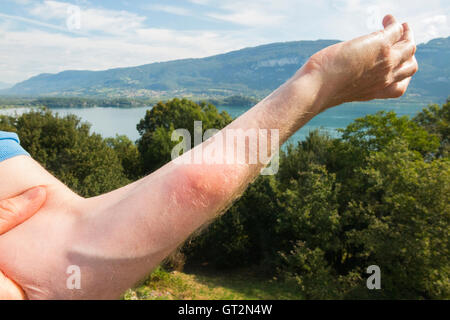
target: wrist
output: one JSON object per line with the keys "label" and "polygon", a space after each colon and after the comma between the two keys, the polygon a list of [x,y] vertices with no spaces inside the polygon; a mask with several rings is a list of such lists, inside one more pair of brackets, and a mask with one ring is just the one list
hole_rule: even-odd
{"label": "wrist", "polygon": [[324,79],[324,75],[320,68],[309,61],[302,67],[298,70],[292,79],[292,83],[296,91],[302,94],[302,100],[307,102],[306,105],[309,110],[308,111],[316,115],[324,111],[332,106],[329,100],[330,94],[325,90],[326,88]]}

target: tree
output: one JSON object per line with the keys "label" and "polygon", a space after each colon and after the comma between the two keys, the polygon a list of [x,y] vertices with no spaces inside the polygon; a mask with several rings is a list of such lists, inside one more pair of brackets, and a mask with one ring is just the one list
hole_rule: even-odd
{"label": "tree", "polygon": [[[439,132],[446,132],[448,123],[442,120],[443,112],[435,112],[433,123],[439,123],[439,131],[429,130],[406,117],[398,117],[393,113],[383,112],[358,119],[343,130],[342,138],[331,138],[316,131],[295,146],[288,146],[285,152],[281,152],[279,173],[275,176],[259,178],[230,209],[187,248],[188,260],[206,261],[220,267],[249,266],[264,266],[264,270],[294,281],[304,296],[311,298],[447,298],[450,294],[448,243],[450,230],[450,210],[448,199],[450,192],[449,160],[446,156],[435,157],[439,144]],[[365,285],[366,269],[371,264],[379,265],[382,271],[382,290],[368,291]]]}
{"label": "tree", "polygon": [[341,130],[343,140],[348,142],[355,146],[361,147],[367,152],[378,151],[384,148],[394,139],[399,137],[407,142],[410,149],[419,152],[423,155],[436,152],[439,145],[438,137],[429,133],[415,122],[412,121],[406,116],[399,117],[393,112],[380,111],[373,115],[368,115],[363,118],[357,119],[345,129]]}
{"label": "tree", "polygon": [[171,136],[173,131],[180,128],[186,129],[190,132],[192,140],[191,146],[194,146],[194,121],[201,121],[203,130],[202,135],[206,129],[221,129],[231,122],[231,117],[225,112],[220,113],[213,105],[204,103],[198,104],[192,101],[185,99],[179,99],[175,98],[166,102],[158,102],[152,109],[148,110],[145,116],[136,127],[141,136],[137,142],[139,150],[142,156],[144,165],[144,169],[146,173],[152,172],[171,160],[171,151],[178,141],[172,141]]}
{"label": "tree", "polygon": [[48,110],[41,109],[17,116],[0,116],[0,130],[7,130],[17,132],[21,140],[21,144],[31,155],[37,161],[69,187],[83,196],[95,196],[112,190],[122,186],[129,182],[124,173],[119,159],[115,151],[107,145],[100,135],[90,133],[90,124],[82,123],[79,118],[73,115],[61,117]]}
{"label": "tree", "polygon": [[352,201],[347,213],[367,222],[367,227],[359,229],[355,228],[346,232],[349,244],[361,248],[358,254],[364,265],[379,265],[383,273],[383,293],[389,298],[428,298],[441,299],[450,297],[450,257],[449,253],[450,235],[450,205],[448,198],[450,191],[450,162],[448,158],[425,161],[421,155],[408,149],[408,144],[397,138],[383,150],[370,154],[367,168],[361,168],[358,173],[367,187],[361,190],[361,199]]}
{"label": "tree", "polygon": [[439,153],[436,155],[444,157],[449,155],[450,149],[450,97],[446,103],[442,105],[442,107],[436,104],[431,105],[420,112],[416,116],[413,120],[430,133],[435,135],[439,137],[440,143]]}
{"label": "tree", "polygon": [[143,176],[143,166],[141,157],[136,145],[125,135],[116,135],[116,138],[106,138],[105,141],[109,147],[115,150],[123,168],[125,174],[129,180],[134,181],[138,179]]}

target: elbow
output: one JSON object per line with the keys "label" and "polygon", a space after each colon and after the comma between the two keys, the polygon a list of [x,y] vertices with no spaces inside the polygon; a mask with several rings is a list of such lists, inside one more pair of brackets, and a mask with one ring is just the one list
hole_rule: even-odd
{"label": "elbow", "polygon": [[214,210],[226,205],[229,199],[233,198],[233,194],[235,194],[239,184],[239,175],[235,168],[225,165],[193,165],[181,165],[174,169],[170,188],[174,191],[174,196],[178,204],[182,205],[188,208],[198,209],[202,208]]}

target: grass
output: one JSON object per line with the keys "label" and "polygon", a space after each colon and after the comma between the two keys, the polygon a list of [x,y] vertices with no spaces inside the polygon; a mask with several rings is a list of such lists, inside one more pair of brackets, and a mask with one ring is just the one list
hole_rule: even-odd
{"label": "grass", "polygon": [[230,273],[222,273],[216,272],[215,274],[202,272],[186,273],[176,271],[168,272],[158,267],[147,279],[143,284],[133,289],[129,289],[124,296],[124,300],[248,300],[271,299],[288,299],[293,300],[302,298],[294,286],[272,279],[265,279],[246,271]]}

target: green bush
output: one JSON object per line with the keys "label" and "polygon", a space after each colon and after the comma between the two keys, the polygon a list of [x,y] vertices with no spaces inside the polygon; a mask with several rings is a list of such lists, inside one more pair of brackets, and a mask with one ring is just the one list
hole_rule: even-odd
{"label": "green bush", "polygon": [[204,103],[198,104],[192,101],[185,99],[179,99],[175,98],[166,102],[160,102],[154,105],[152,109],[148,110],[144,118],[137,124],[137,129],[141,136],[137,142],[137,145],[143,159],[143,164],[145,173],[149,173],[157,169],[171,160],[171,152],[173,148],[179,142],[170,140],[173,130],[178,129],[187,129],[190,133],[192,140],[191,146],[194,146],[194,121],[202,121],[202,137],[206,129],[221,129],[231,122],[230,116],[225,112],[219,113],[217,109],[213,105]]}
{"label": "green bush", "polygon": [[[314,299],[345,298],[427,298],[431,299],[450,298],[450,202],[450,161],[449,156],[450,104],[449,100],[441,107],[434,105],[425,109],[413,119],[398,117],[392,112],[382,112],[356,120],[341,132],[341,137],[333,138],[317,131],[311,132],[305,140],[285,147],[280,156],[280,169],[276,176],[260,176],[224,214],[167,259],[163,265],[169,269],[181,269],[184,264],[206,264],[215,268],[251,267],[267,274],[296,284],[301,296]],[[105,139],[90,132],[90,126],[74,116],[61,117],[46,110],[33,111],[19,116],[0,116],[0,130],[18,132],[23,145],[38,162],[70,187],[84,196],[93,196],[112,190],[155,170],[169,161],[172,148],[177,143],[170,140],[174,128],[187,128],[193,137],[193,120],[203,120],[203,131],[210,128],[224,128],[232,119],[225,113],[219,113],[214,106],[185,100],[174,99],[164,103],[158,103],[137,126],[141,136],[136,145],[124,136]],[[367,290],[365,268],[376,264],[381,268],[382,290]],[[152,275],[153,279],[167,276],[158,271]]]}
{"label": "green bush", "polygon": [[[342,137],[333,139],[316,131],[311,133],[306,140],[287,147],[281,154],[280,169],[276,177],[260,177],[228,211],[208,228],[201,236],[193,240],[184,248],[189,262],[202,261],[221,268],[249,266],[257,267],[266,272],[297,283],[302,295],[313,298],[450,298],[449,261],[450,206],[448,199],[450,192],[449,160],[442,151],[446,145],[449,122],[441,117],[447,117],[448,103],[441,109],[432,108],[434,118],[425,121],[420,114],[413,120],[406,117],[398,117],[392,112],[382,112],[359,119],[342,131]],[[373,264],[379,265],[382,273],[382,290],[367,290],[365,282],[366,268]]]}
{"label": "green bush", "polygon": [[48,110],[43,109],[16,116],[0,116],[0,130],[17,132],[20,138],[22,146],[30,153],[32,157],[69,187],[83,196],[93,196],[108,192],[129,183],[117,154],[104,140],[100,135],[90,133],[90,124],[82,123],[79,118],[73,115],[61,117]]}

